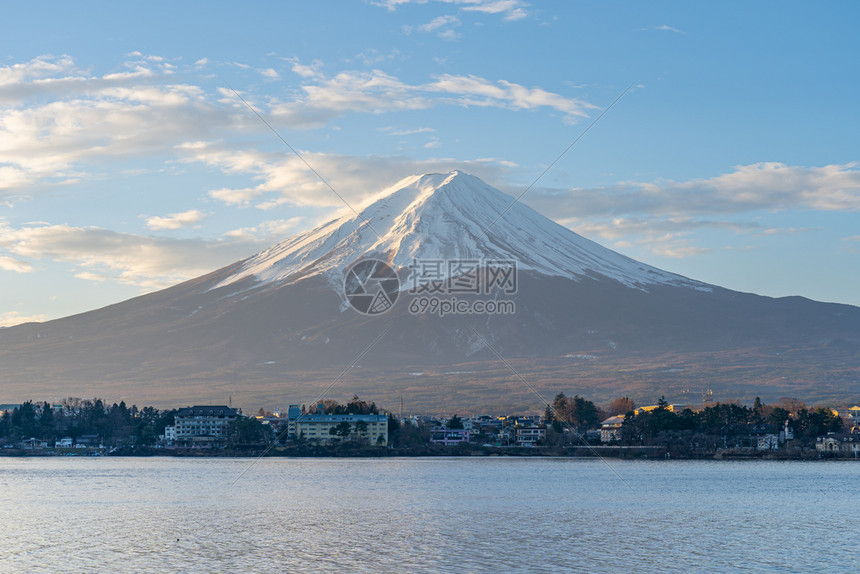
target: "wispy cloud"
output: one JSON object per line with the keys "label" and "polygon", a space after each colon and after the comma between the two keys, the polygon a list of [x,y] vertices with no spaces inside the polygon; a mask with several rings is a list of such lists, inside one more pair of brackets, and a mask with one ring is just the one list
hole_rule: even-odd
{"label": "wispy cloud", "polygon": [[149,289],[162,288],[202,274],[247,256],[262,247],[261,243],[244,238],[237,240],[168,239],[124,233],[93,227],[77,227],[66,225],[28,226],[14,228],[4,224],[0,228],[0,250],[33,260],[45,260],[70,263],[77,267],[77,276],[89,280],[106,279]]}
{"label": "wispy cloud", "polygon": [[492,81],[475,75],[441,75],[426,83],[414,85],[403,82],[398,78],[379,70],[369,72],[349,71],[342,72],[331,78],[314,77],[316,81],[302,85],[304,96],[289,102],[272,104],[271,113],[292,127],[312,127],[321,125],[347,112],[379,113],[424,109],[445,105],[454,105],[462,107],[483,107],[514,110],[534,110],[545,108],[561,113],[566,122],[573,123],[588,116],[588,111],[598,109],[595,105],[580,99],[567,97],[536,87],[531,88],[506,80]]}
{"label": "wispy cloud", "polygon": [[[519,20],[528,16],[528,4],[520,0],[435,0],[438,2],[459,7],[462,11],[490,14],[497,14],[502,16],[504,20],[511,21]],[[430,0],[377,0],[370,3],[383,7],[391,11],[408,4],[426,4]]]}
{"label": "wispy cloud", "polygon": [[0,100],[4,105],[0,110],[0,194],[18,192],[38,183],[42,192],[47,185],[79,180],[87,175],[84,164],[105,163],[112,159],[161,153],[190,136],[206,137],[220,129],[229,127],[234,120],[217,111],[201,88],[193,85],[169,83],[164,72],[152,67],[152,59],[129,63],[135,70],[95,77],[78,69],[69,56],[59,58],[41,57],[29,62],[0,68]]}
{"label": "wispy cloud", "polygon": [[664,24],[662,25],[656,26],[653,28],[654,30],[671,32],[684,35],[687,33],[674,27]]}
{"label": "wispy cloud", "polygon": [[793,166],[775,162],[765,162],[736,167],[734,171],[714,177],[686,181],[658,180],[650,182],[623,182],[611,187],[600,188],[540,191],[526,199],[537,208],[552,207],[560,218],[590,217],[595,216],[612,217],[639,214],[672,217],[720,216],[758,212],[775,212],[793,209],[810,209],[820,211],[860,211],[860,171],[854,163],[829,165],[817,167]]}
{"label": "wispy cloud", "polygon": [[397,136],[402,136],[426,133],[432,133],[436,130],[428,127],[414,128],[399,128],[390,126],[378,129],[388,135]]}
{"label": "wispy cloud", "polygon": [[375,66],[383,63],[392,61],[402,57],[401,53],[398,49],[393,49],[386,53],[382,53],[375,49],[371,48],[363,51],[355,56],[359,61],[368,66]]}
{"label": "wispy cloud", "polygon": [[[221,170],[226,174],[247,174],[260,182],[255,187],[221,188],[209,191],[209,196],[232,206],[253,207],[266,210],[283,204],[332,209],[340,209],[344,205],[299,159],[276,152],[249,150],[238,152],[225,144],[198,142],[187,147],[186,162],[198,162]],[[408,174],[435,172],[447,172],[453,169],[461,169],[491,181],[501,181],[509,170],[508,166],[494,160],[459,161],[447,159],[418,160],[401,157],[362,157],[301,151],[303,157],[319,172],[326,174],[330,184],[354,207]]]}
{"label": "wispy cloud", "polygon": [[178,229],[196,224],[206,219],[208,215],[198,210],[191,210],[179,213],[173,213],[163,217],[159,216],[150,217],[146,221],[147,227],[153,230],[173,230]]}
{"label": "wispy cloud", "polygon": [[461,22],[456,16],[450,15],[443,15],[435,18],[429,22],[418,26],[410,26],[408,25],[403,27],[404,32],[409,33],[413,31],[418,31],[428,33],[434,33],[440,38],[452,40],[461,37],[454,28],[461,26]]}
{"label": "wispy cloud", "polygon": [[8,257],[4,256],[0,256],[0,269],[13,272],[24,273],[31,272],[33,269],[29,263]]}
{"label": "wispy cloud", "polygon": [[7,312],[0,313],[0,327],[8,327],[24,323],[33,322],[45,322],[48,318],[45,314],[31,315],[25,315],[15,311]]}
{"label": "wispy cloud", "polygon": [[762,230],[759,234],[764,236],[781,235],[793,235],[795,234],[812,232],[820,230],[820,228],[798,228],[794,227],[784,228],[778,228],[772,227]]}
{"label": "wispy cloud", "polygon": [[294,234],[299,230],[299,226],[304,222],[304,218],[300,217],[293,217],[295,218],[264,221],[255,226],[236,229],[230,231],[225,234],[226,237],[237,238],[246,240],[263,241],[275,237],[279,239],[287,238],[290,234]]}
{"label": "wispy cloud", "polygon": [[725,230],[765,237],[770,236],[814,232],[817,228],[764,226],[758,219],[761,214],[799,210],[832,211],[860,211],[860,173],[855,164],[833,165],[817,167],[790,166],[780,163],[760,163],[735,168],[732,172],[715,177],[681,182],[666,180],[650,182],[625,182],[606,188],[559,190],[538,190],[524,200],[533,207],[584,235],[613,241],[616,248],[643,247],[660,256],[678,257],[702,254],[692,244],[690,234],[703,229]]}
{"label": "wispy cloud", "polygon": [[318,60],[314,60],[311,64],[302,64],[298,58],[288,58],[287,61],[292,64],[291,71],[299,76],[303,78],[314,78],[322,76],[319,71],[323,63]]}
{"label": "wispy cloud", "polygon": [[[97,177],[104,167],[121,158],[162,157],[166,161],[190,154],[189,142],[205,142],[263,129],[232,92],[222,87],[210,92],[190,83],[173,83],[164,69],[170,63],[158,61],[152,56],[135,55],[135,60],[123,64],[125,71],[97,76],[79,69],[71,57],[41,57],[22,64],[0,67],[0,114],[0,202],[31,193],[44,193],[58,186]],[[493,81],[477,76],[445,75],[434,77],[424,83],[410,84],[380,70],[340,72],[332,77],[324,76],[321,62],[304,63],[290,59],[292,72],[300,78],[299,87],[286,101],[243,94],[257,111],[275,118],[281,127],[300,128],[320,127],[348,113],[383,114],[445,106],[492,108],[513,111],[544,110],[561,115],[565,122],[576,122],[596,106],[581,100],[503,79]],[[241,194],[236,190],[220,192],[219,197],[237,204],[252,201],[256,192],[250,189]],[[217,161],[227,171],[235,169],[249,173],[238,164],[250,158],[240,150],[234,158]]]}
{"label": "wispy cloud", "polygon": [[257,72],[265,78],[272,80],[280,79],[280,75],[275,69],[271,68],[267,68],[263,69],[259,69]]}
{"label": "wispy cloud", "polygon": [[452,0],[452,3],[462,6],[463,11],[486,13],[491,14],[500,14],[508,21],[513,21],[525,18],[528,14],[526,8],[527,4],[518,0]]}

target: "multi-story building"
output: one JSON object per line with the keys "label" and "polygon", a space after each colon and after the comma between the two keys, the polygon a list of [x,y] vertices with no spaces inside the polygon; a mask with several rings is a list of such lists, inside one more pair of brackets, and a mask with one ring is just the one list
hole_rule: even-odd
{"label": "multi-story building", "polygon": [[471,435],[471,431],[464,429],[450,429],[443,427],[431,429],[430,442],[447,446],[470,442]]}
{"label": "multi-story building", "polygon": [[[298,411],[294,411],[291,405],[288,421],[288,429],[295,429],[294,437],[317,442],[329,442],[347,439],[354,439],[365,440],[373,445],[388,445],[388,416],[383,414],[346,414],[342,415],[324,414],[319,408],[316,414],[302,414]],[[350,426],[350,433],[346,436],[333,434],[331,430],[347,422]]]}
{"label": "multi-story building", "polygon": [[534,447],[540,441],[544,441],[546,438],[546,427],[528,426],[518,426],[516,429],[516,441],[518,446]]}
{"label": "multi-story building", "polygon": [[601,443],[607,443],[620,440],[621,436],[621,429],[626,415],[615,415],[605,420],[601,423],[600,436]]}
{"label": "multi-story building", "polygon": [[297,435],[296,422],[301,415],[301,407],[297,404],[291,404],[288,409],[287,416],[287,439],[295,439]]}
{"label": "multi-story building", "polygon": [[231,424],[241,416],[239,412],[225,405],[217,405],[215,406],[196,406],[179,409],[175,417],[175,445],[185,447],[222,446],[226,443],[229,433]]}

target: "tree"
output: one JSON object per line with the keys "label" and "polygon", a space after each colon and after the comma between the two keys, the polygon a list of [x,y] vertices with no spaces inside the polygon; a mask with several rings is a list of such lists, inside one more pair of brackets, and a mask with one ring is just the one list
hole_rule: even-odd
{"label": "tree", "polygon": [[374,402],[368,403],[357,396],[359,395],[353,395],[352,399],[345,405],[340,405],[335,401],[331,401],[332,405],[330,409],[327,404],[326,412],[332,414],[358,414],[362,415],[367,414],[378,414],[378,409]]}
{"label": "tree", "polygon": [[781,397],[780,402],[781,406],[792,415],[796,415],[801,409],[806,409],[807,407],[805,402],[795,398],[785,397]]}
{"label": "tree", "polygon": [[[597,408],[593,403],[576,394],[573,398],[566,397],[563,393],[559,393],[554,399],[552,407],[553,418],[563,423],[566,423],[575,429],[581,429],[585,427],[592,427],[596,425],[600,422],[600,415]],[[555,423],[552,428],[556,428]]]}
{"label": "tree", "polygon": [[756,396],[754,401],[753,410],[754,411],[760,414],[762,409],[762,405],[760,397]]}
{"label": "tree", "polygon": [[398,419],[389,413],[388,416],[388,441],[389,445],[397,447],[402,445],[402,427]]}
{"label": "tree", "polygon": [[813,439],[828,432],[838,432],[842,430],[843,422],[841,418],[833,414],[832,410],[825,408],[819,408],[810,411],[802,407],[798,412],[793,425],[794,430],[804,438],[809,439]]}
{"label": "tree", "polygon": [[652,434],[657,434],[661,432],[665,432],[672,431],[676,429],[677,416],[673,412],[668,409],[668,404],[661,395],[657,408],[650,412],[649,423],[650,430]]}
{"label": "tree", "polygon": [[767,418],[767,422],[772,425],[776,427],[782,427],[786,420],[790,419],[790,413],[785,409],[781,407],[773,407],[770,413]]}
{"label": "tree", "polygon": [[259,444],[265,440],[266,429],[260,421],[252,417],[241,417],[232,423],[235,440],[237,444]]}
{"label": "tree", "polygon": [[360,420],[355,423],[355,432],[360,436],[364,435],[368,431],[368,426],[366,422],[362,420]]}
{"label": "tree", "polygon": [[552,408],[550,404],[547,404],[545,410],[543,420],[544,424],[549,425],[554,422],[554,418]]}
{"label": "tree", "polygon": [[462,420],[456,414],[448,420],[446,424],[446,428],[451,429],[463,429],[464,427]]}
{"label": "tree", "polygon": [[342,439],[346,439],[351,433],[351,424],[347,421],[342,421],[335,426],[330,428],[329,433],[333,436],[337,436]]}
{"label": "tree", "polygon": [[559,392],[554,398],[550,410],[554,421],[562,422],[566,421],[568,417],[567,406],[567,398],[563,392]]}
{"label": "tree", "polygon": [[53,440],[55,432],[54,424],[55,426],[54,412],[49,402],[45,402],[42,408],[42,413],[39,420],[40,431],[39,429],[40,437],[46,440]]}
{"label": "tree", "polygon": [[614,400],[609,404],[608,413],[611,416],[622,415],[634,411],[636,406],[633,400],[626,396]]}
{"label": "tree", "polygon": [[36,437],[38,433],[38,426],[36,423],[36,411],[32,401],[27,401],[19,407],[16,407],[13,411],[11,420],[12,426],[17,428],[20,433],[22,438],[27,438]]}

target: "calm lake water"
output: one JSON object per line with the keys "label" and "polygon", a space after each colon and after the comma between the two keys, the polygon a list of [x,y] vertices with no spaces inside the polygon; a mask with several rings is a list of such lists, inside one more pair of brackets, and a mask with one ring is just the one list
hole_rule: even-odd
{"label": "calm lake water", "polygon": [[0,572],[387,572],[570,571],[593,572],[654,571],[717,572],[723,571],[782,572],[857,571],[860,566],[860,540],[856,531],[860,462],[608,461],[557,459],[270,459],[254,462],[246,459],[88,458],[0,459]]}

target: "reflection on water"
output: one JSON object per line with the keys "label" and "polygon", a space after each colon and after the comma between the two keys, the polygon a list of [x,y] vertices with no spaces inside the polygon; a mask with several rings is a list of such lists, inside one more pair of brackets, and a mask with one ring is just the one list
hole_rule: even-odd
{"label": "reflection on water", "polygon": [[817,571],[830,565],[849,570],[860,568],[860,551],[849,510],[855,507],[860,464],[848,462],[609,461],[631,489],[600,461],[560,459],[268,459],[257,462],[234,486],[230,485],[252,462],[246,459],[5,459],[0,459],[0,571],[148,572],[495,571],[611,571],[674,570],[697,571]]}

